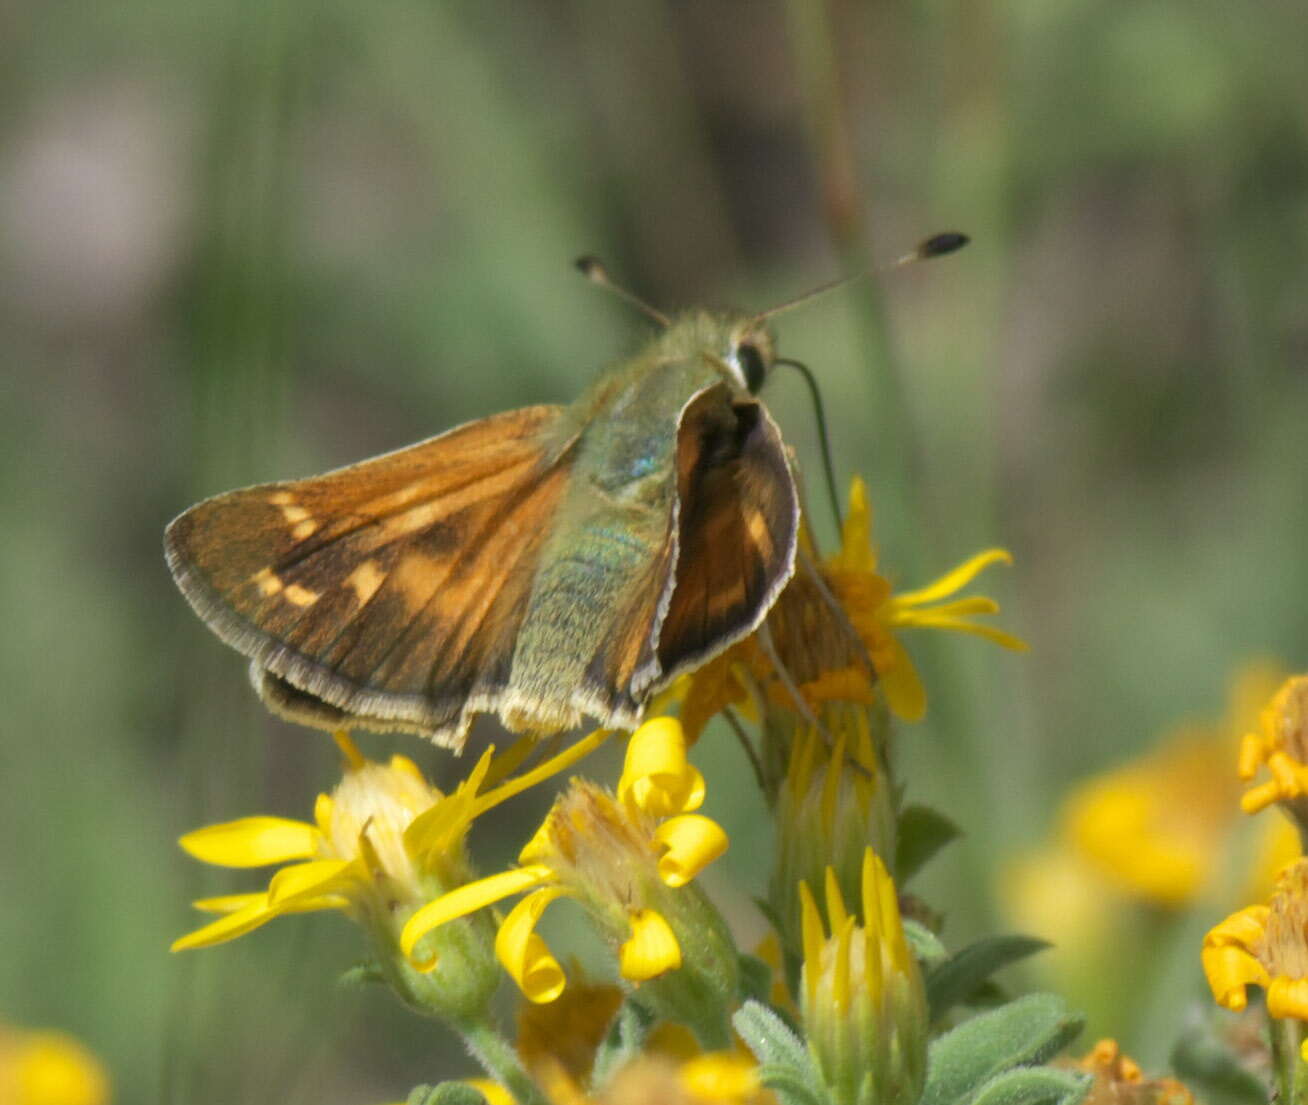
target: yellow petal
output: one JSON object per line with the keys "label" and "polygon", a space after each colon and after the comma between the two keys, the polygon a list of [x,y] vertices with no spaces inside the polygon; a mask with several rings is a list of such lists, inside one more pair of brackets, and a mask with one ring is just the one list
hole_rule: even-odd
{"label": "yellow petal", "polygon": [[681,966],[681,953],[676,937],[668,923],[660,913],[644,908],[631,916],[632,937],[619,948],[619,969],[623,977],[635,982],[648,981]]}
{"label": "yellow petal", "polygon": [[804,966],[803,971],[803,983],[807,999],[811,1005],[816,1001],[817,989],[821,975],[821,951],[826,939],[820,915],[813,896],[806,882],[801,881],[799,885],[801,904],[801,923]]}
{"label": "yellow petal", "polygon": [[710,719],[729,706],[738,705],[747,701],[747,693],[734,674],[734,658],[742,653],[739,643],[715,657],[696,670],[693,676],[683,676],[674,686],[685,687],[678,713],[688,745],[693,745],[699,738]]}
{"label": "yellow petal", "polygon": [[268,896],[266,892],[247,893],[219,896],[196,900],[191,903],[193,907],[204,912],[219,913],[232,913],[244,908],[256,902],[266,901]]}
{"label": "yellow petal", "polygon": [[517,858],[520,865],[529,866],[538,864],[548,860],[553,853],[554,845],[553,841],[554,827],[552,823],[552,814],[549,814],[542,822],[521,850]]}
{"label": "yellow petal", "polygon": [[[833,964],[831,997],[838,1013],[843,1014],[848,1010],[851,998],[851,949],[853,934],[856,927],[855,917],[846,916],[835,933],[836,947]],[[867,956],[867,964],[870,965],[878,957]]]}
{"label": "yellow petal", "polygon": [[559,773],[577,762],[606,742],[613,734],[614,730],[596,730],[535,768],[511,779],[477,798],[474,816],[479,816],[485,811]]}
{"label": "yellow petal", "polygon": [[657,817],[666,817],[696,809],[702,804],[705,792],[704,780],[700,772],[688,763],[686,756],[686,738],[680,722],[673,717],[658,717],[644,723],[633,733],[629,741],[623,771],[617,788],[619,799]]}
{"label": "yellow petal", "polygon": [[1254,814],[1279,801],[1282,796],[1281,786],[1274,781],[1268,781],[1248,789],[1240,798],[1241,810],[1247,814]]}
{"label": "yellow petal", "polygon": [[225,915],[205,926],[177,939],[169,948],[173,952],[217,945],[236,938],[260,926],[278,915],[279,911],[269,906],[266,896],[261,895],[259,900],[242,909]]}
{"label": "yellow petal", "polygon": [[1244,908],[1229,916],[1215,926],[1205,935],[1203,943],[1205,947],[1215,947],[1229,945],[1236,945],[1247,951],[1262,939],[1270,912],[1269,906],[1264,905],[1255,905]]}
{"label": "yellow petal", "polygon": [[565,989],[566,978],[560,966],[534,928],[547,906],[565,893],[561,888],[552,887],[535,891],[516,904],[500,926],[496,936],[495,947],[497,957],[530,1002],[538,1004],[553,1002]]}
{"label": "yellow petal", "polygon": [[492,764],[494,745],[487,748],[468,776],[455,792],[436,801],[426,810],[416,816],[404,832],[404,844],[409,853],[421,861],[430,856],[444,856],[461,847],[468,829],[478,810],[476,796],[481,784]]}
{"label": "yellow petal", "polygon": [[942,629],[965,633],[980,637],[1007,649],[1020,652],[1029,651],[1029,645],[1019,637],[992,626],[970,622],[964,619],[945,616],[936,616],[935,611],[924,611],[914,615],[908,624],[919,627]]}
{"label": "yellow petal", "polygon": [[829,865],[825,870],[825,878],[824,887],[827,910],[827,917],[833,936],[843,925],[848,915],[834,870]]}
{"label": "yellow petal", "polygon": [[416,966],[428,968],[435,965],[432,961],[420,962],[414,960],[413,951],[419,940],[435,928],[498,901],[503,898],[538,885],[552,876],[551,870],[542,864],[514,869],[481,879],[450,891],[419,909],[409,919],[402,930],[400,943],[402,952]]}
{"label": "yellow petal", "polygon": [[991,548],[975,555],[931,583],[917,590],[899,593],[894,597],[897,602],[907,605],[921,605],[952,595],[965,586],[983,570],[994,563],[1012,564],[1011,554],[1006,550],[999,548]]}
{"label": "yellow petal", "polygon": [[874,572],[876,568],[876,556],[872,541],[872,513],[864,481],[856,475],[851,480],[848,509],[842,525],[842,547],[830,563],[836,570],[854,572]]}
{"label": "yellow petal", "polygon": [[[496,786],[518,769],[529,756],[540,748],[540,737],[529,733],[521,737],[502,752],[488,760],[484,781],[485,785],[491,787]],[[494,752],[495,745],[488,746]]]}
{"label": "yellow petal", "polygon": [[999,604],[993,599],[985,596],[969,596],[933,605],[922,607],[906,602],[902,602],[899,595],[891,599],[889,606],[893,624],[916,624],[919,618],[932,618],[939,617],[954,618],[997,614],[1000,610]]}
{"label": "yellow petal", "polygon": [[338,860],[318,860],[283,868],[270,881],[268,897],[271,904],[280,908],[304,897],[315,897],[334,892],[339,893],[348,886],[355,867],[354,861]]}
{"label": "yellow petal", "polygon": [[331,795],[324,793],[320,793],[315,800],[314,817],[315,824],[324,839],[329,838],[335,802]]}
{"label": "yellow petal", "polygon": [[408,757],[401,754],[393,754],[389,762],[389,766],[392,771],[398,774],[407,775],[410,779],[427,787],[427,780],[418,766]]}
{"label": "yellow petal", "polygon": [[[350,898],[337,894],[327,894],[317,897],[298,898],[290,902],[278,902],[274,911],[279,915],[312,912],[330,909],[346,909],[350,903]],[[192,906],[198,910],[215,913],[233,913],[257,901],[267,900],[267,893],[250,893],[209,898],[192,901]]]}
{"label": "yellow petal", "polygon": [[1275,1018],[1287,1018],[1308,1019],[1308,979],[1293,979],[1279,976],[1271,980],[1266,995],[1268,1013]]}
{"label": "yellow petal", "polygon": [[266,816],[256,816],[197,829],[182,836],[179,841],[182,848],[195,858],[207,863],[235,868],[256,867],[316,855],[321,835],[315,826],[295,820]]}
{"label": "yellow petal", "polygon": [[756,1064],[752,1058],[737,1052],[722,1051],[700,1054],[682,1064],[679,1075],[683,1087],[692,1097],[708,1102],[734,1102],[751,1097],[760,1090]]}
{"label": "yellow petal", "polygon": [[901,644],[888,634],[883,644],[883,651],[888,654],[888,662],[878,663],[877,669],[888,706],[897,717],[910,722],[922,720],[926,712],[926,693],[910,657]]}
{"label": "yellow petal", "polygon": [[1251,985],[1267,986],[1269,981],[1266,970],[1260,962],[1238,947],[1228,945],[1217,947],[1204,947],[1201,952],[1201,964],[1215,1001],[1222,1006],[1238,1012],[1244,1009],[1246,1004],[1246,986]]}
{"label": "yellow petal", "polygon": [[659,876],[667,886],[675,888],[685,885],[710,863],[724,853],[728,846],[728,837],[724,830],[712,819],[698,814],[686,814],[666,820],[655,830],[654,840],[667,849],[658,861]]}
{"label": "yellow petal", "polygon": [[874,684],[863,666],[852,665],[841,669],[821,672],[817,678],[801,685],[800,690],[805,700],[815,706],[826,702],[835,701],[869,705],[875,702]]}
{"label": "yellow petal", "polygon": [[350,771],[356,771],[365,766],[367,761],[351,737],[348,730],[340,729],[333,732],[333,738],[340,749],[345,760],[345,770]]}
{"label": "yellow petal", "polygon": [[1258,767],[1265,759],[1267,752],[1263,738],[1260,734],[1251,732],[1242,735],[1237,762],[1237,775],[1241,780],[1246,782],[1251,781],[1256,773]]}
{"label": "yellow petal", "polygon": [[488,1105],[517,1105],[516,1101],[511,1092],[501,1084],[485,1078],[463,1079],[463,1084],[470,1086],[482,1094]]}

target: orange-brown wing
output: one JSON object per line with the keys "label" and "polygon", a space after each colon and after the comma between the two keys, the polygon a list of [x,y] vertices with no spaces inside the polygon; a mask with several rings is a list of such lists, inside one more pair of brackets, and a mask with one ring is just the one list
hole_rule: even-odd
{"label": "orange-brown wing", "polygon": [[474,700],[485,710],[508,679],[516,633],[529,599],[536,560],[566,485],[571,462],[568,443],[559,432],[560,407],[544,406],[512,411],[462,426],[416,445],[308,480],[262,485],[221,495],[194,506],[169,525],[165,539],[167,558],[177,582],[197,612],[223,640],[252,659],[270,704],[304,720],[413,729],[457,748],[466,733]]}
{"label": "orange-brown wing", "polygon": [[725,389],[712,388],[698,395],[683,414],[678,438],[678,541],[675,580],[658,634],[657,653],[660,685],[697,666],[758,627],[794,571],[799,521],[798,497],[779,431],[760,402],[732,399]]}
{"label": "orange-brown wing", "polygon": [[[877,678],[864,644],[823,578],[811,543],[802,536],[795,574],[783,589],[767,616],[766,623],[776,655],[792,685],[803,687],[833,673],[855,673],[865,679],[868,690]],[[783,688],[784,695],[789,699],[789,691]]]}

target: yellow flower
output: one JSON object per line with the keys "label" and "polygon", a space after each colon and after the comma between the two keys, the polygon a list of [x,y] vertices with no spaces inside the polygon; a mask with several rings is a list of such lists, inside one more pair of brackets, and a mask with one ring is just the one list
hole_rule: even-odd
{"label": "yellow flower", "polygon": [[319,794],[312,823],[261,815],[195,830],[180,838],[181,847],[200,861],[239,869],[303,860],[278,871],[266,891],[197,901],[197,909],[224,914],[220,919],[173,942],[172,951],[209,946],[234,939],[282,914],[339,908],[356,917],[374,907],[391,914],[396,899],[417,905],[431,897],[430,881],[442,890],[463,884],[470,876],[464,841],[472,821],[488,809],[572,763],[602,742],[607,733],[592,734],[540,768],[484,794],[478,793],[492,767],[493,748],[489,748],[463,783],[449,797],[427,783],[413,761],[397,754],[385,765],[366,760],[344,732],[335,735],[347,761],[344,778],[331,795]]}
{"label": "yellow flower", "polygon": [[526,1003],[520,1006],[517,1018],[516,1050],[525,1067],[540,1083],[547,1080],[541,1076],[541,1071],[560,1072],[576,1086],[585,1085],[589,1080],[597,1050],[604,1039],[622,1002],[622,992],[619,987],[578,978],[551,1004]]}
{"label": "yellow flower", "polygon": [[55,1030],[20,1031],[0,1027],[0,1101],[8,1105],[107,1105],[110,1099],[109,1081],[103,1067],[94,1055],[70,1035]]}
{"label": "yellow flower", "polygon": [[[759,1086],[756,1061],[747,1052],[736,1050],[705,1052],[682,1026],[664,1022],[643,1040],[639,1053],[608,1075],[605,1085],[593,1085],[595,1056],[621,1003],[622,995],[618,987],[579,980],[572,981],[557,1001],[549,1005],[525,1004],[519,1011],[516,1050],[522,1065],[552,1105],[775,1105],[775,1098]],[[512,1105],[514,1099],[503,1086],[483,1079],[470,1081],[495,1105]]]}
{"label": "yellow flower", "polygon": [[849,510],[842,526],[842,548],[823,563],[823,575],[865,644],[891,710],[903,720],[921,720],[926,710],[926,694],[914,665],[898,637],[899,630],[914,627],[945,629],[977,635],[1010,650],[1026,650],[1026,642],[997,628],[970,620],[976,616],[997,614],[1000,610],[995,600],[977,595],[947,601],[993,563],[1012,563],[1011,554],[996,547],[977,554],[925,587],[893,594],[889,581],[878,573],[878,556],[872,540],[872,513],[864,481],[857,476],[851,482]]}
{"label": "yellow flower", "polygon": [[547,907],[561,896],[577,899],[617,947],[620,974],[633,983],[648,982],[695,961],[698,970],[722,971],[730,943],[706,901],[687,884],[727,847],[726,835],[714,821],[692,812],[704,799],[703,777],[687,762],[684,733],[675,718],[657,718],[644,723],[631,737],[617,795],[575,778],[520,855],[518,867],[460,887],[425,905],[408,920],[401,937],[402,950],[421,966],[416,947],[428,932],[513,895],[528,891],[501,922],[495,941],[497,957],[530,1001],[553,1002],[565,990],[564,972],[534,928]]}
{"label": "yellow flower", "polygon": [[928,1020],[924,987],[918,968],[904,936],[895,887],[879,857],[869,848],[864,855],[861,892],[862,926],[847,911],[833,871],[827,869],[825,893],[830,935],[824,930],[819,909],[806,883],[800,884],[804,958],[801,986],[801,1009],[808,1042],[834,1101],[873,1101],[888,1105],[913,1105],[921,1095],[925,1077]]}
{"label": "yellow flower", "polygon": [[[1255,985],[1265,989],[1267,1010],[1272,1018],[1308,1021],[1308,859],[1301,858],[1283,870],[1269,904],[1246,907],[1226,918],[1205,935],[1201,957],[1203,968],[1215,1000],[1223,1006],[1238,1012],[1246,1007],[1248,986]],[[1308,1038],[1301,1045],[1302,1058],[1308,1062]]]}
{"label": "yellow flower", "polygon": [[656,1053],[642,1053],[616,1071],[608,1083],[592,1096],[551,1100],[556,1105],[707,1105],[775,1105],[775,1097],[759,1086],[754,1061],[749,1057],[729,1051],[698,1054],[682,1060]]}
{"label": "yellow flower", "polygon": [[439,980],[423,979],[396,950],[403,923],[424,903],[473,879],[464,841],[474,819],[495,805],[567,767],[608,738],[600,730],[532,770],[482,793],[489,773],[503,771],[489,748],[464,781],[449,796],[427,783],[411,759],[395,755],[386,765],[366,760],[345,733],[336,734],[347,763],[343,779],[331,794],[318,795],[312,823],[263,815],[203,828],[182,836],[180,845],[198,860],[222,866],[243,868],[285,863],[263,891],[196,901],[198,909],[220,914],[218,919],[173,942],[172,951],[211,946],[236,938],[283,914],[339,908],[369,931],[379,952],[379,965],[403,998],[427,1010],[458,1018],[470,1015],[488,999],[495,983],[489,928],[482,925],[453,927],[427,955],[427,971],[442,963]]}
{"label": "yellow flower", "polygon": [[1085,1057],[1071,1065],[1093,1075],[1094,1080],[1085,1101],[1086,1105],[1195,1105],[1193,1096],[1183,1084],[1172,1078],[1147,1079],[1138,1065],[1122,1052],[1114,1039],[1101,1039]]}
{"label": "yellow flower", "polygon": [[[1233,830],[1238,786],[1227,768],[1237,734],[1248,724],[1242,715],[1257,688],[1268,686],[1269,673],[1263,665],[1252,665],[1238,675],[1231,688],[1230,716],[1225,722],[1182,726],[1142,757],[1079,785],[1064,802],[1063,835],[1077,852],[1107,880],[1131,896],[1173,909],[1192,902],[1210,877]],[[1298,852],[1293,832],[1285,824],[1269,824],[1260,848],[1257,893],[1270,883],[1270,873]]]}
{"label": "yellow flower", "polygon": [[1288,679],[1261,711],[1257,731],[1247,733],[1241,742],[1238,765],[1239,778],[1246,783],[1252,781],[1259,766],[1266,765],[1271,775],[1271,780],[1248,789],[1242,797],[1241,806],[1248,813],[1257,812],[1278,801],[1303,832],[1308,831],[1308,674]]}

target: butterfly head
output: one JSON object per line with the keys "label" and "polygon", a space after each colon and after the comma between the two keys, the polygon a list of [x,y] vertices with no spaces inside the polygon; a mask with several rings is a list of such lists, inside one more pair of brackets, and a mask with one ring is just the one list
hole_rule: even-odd
{"label": "butterfly head", "polygon": [[727,347],[723,360],[735,382],[751,394],[758,394],[769,375],[775,359],[775,348],[773,336],[758,319],[748,319],[734,325],[728,331]]}

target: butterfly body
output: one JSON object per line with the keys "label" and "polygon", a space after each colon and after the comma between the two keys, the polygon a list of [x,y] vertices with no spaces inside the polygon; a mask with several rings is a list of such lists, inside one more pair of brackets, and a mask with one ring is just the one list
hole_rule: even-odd
{"label": "butterfly body", "polygon": [[412,729],[457,748],[476,713],[496,712],[510,728],[543,733],[569,728],[588,715],[606,726],[634,727],[652,693],[757,627],[794,569],[799,504],[784,444],[766,411],[753,395],[772,356],[770,338],[754,320],[697,313],[676,320],[637,356],[604,374],[570,407],[532,407],[473,422],[416,445],[308,480],[255,486],[205,500],[171,523],[165,541],[169,564],[187,598],[220,637],[251,658],[256,685],[274,710],[314,725]]}

